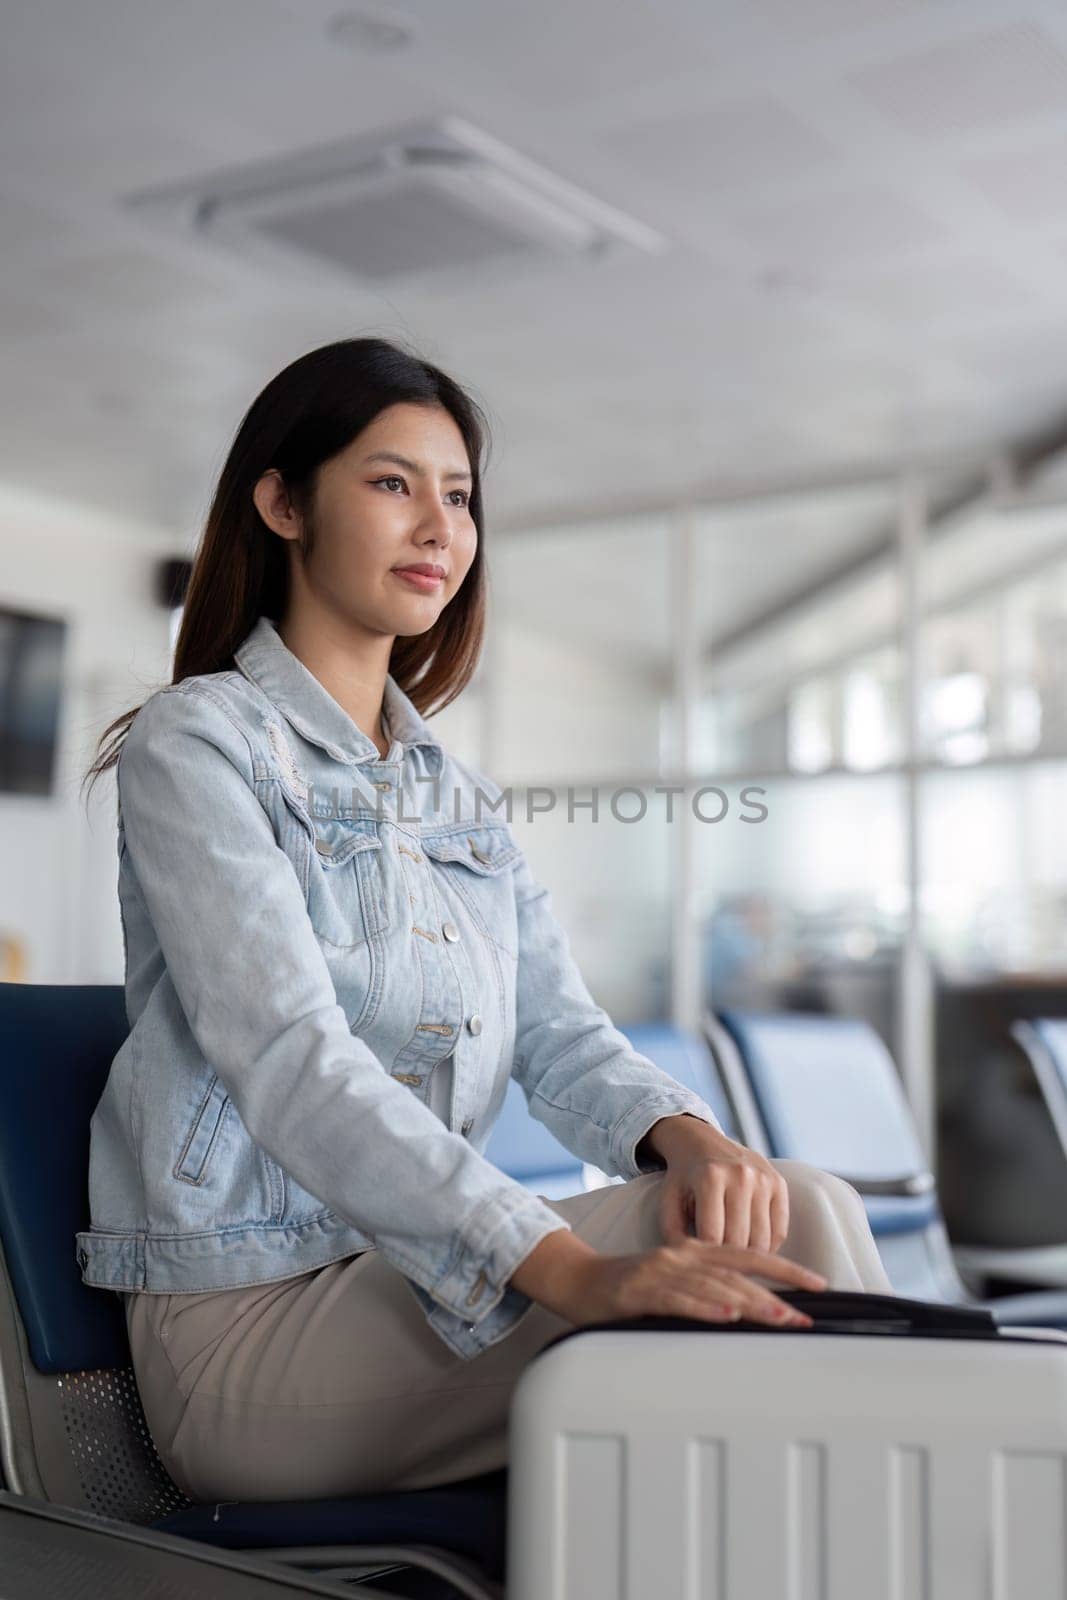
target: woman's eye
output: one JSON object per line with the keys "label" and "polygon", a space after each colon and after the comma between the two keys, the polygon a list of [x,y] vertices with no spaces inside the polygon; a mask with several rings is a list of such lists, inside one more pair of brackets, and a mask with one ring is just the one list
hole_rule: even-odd
{"label": "woman's eye", "polygon": [[[396,484],[404,485],[404,478],[394,475],[390,475],[374,481],[375,485]],[[467,507],[470,497],[468,491],[462,490],[449,491],[451,495],[457,495],[461,497],[457,504],[461,507]]]}

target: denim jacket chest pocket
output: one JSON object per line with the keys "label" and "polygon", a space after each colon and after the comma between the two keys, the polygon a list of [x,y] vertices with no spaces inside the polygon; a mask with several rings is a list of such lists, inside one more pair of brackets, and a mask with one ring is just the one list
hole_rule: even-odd
{"label": "denim jacket chest pocket", "polygon": [[374,817],[313,814],[285,786],[273,785],[266,792],[279,842],[289,855],[304,892],[308,918],[324,956],[338,1000],[345,1012],[352,1032],[357,1034],[373,1024],[382,1001],[385,971],[385,936],[391,924],[384,848],[379,824]]}
{"label": "denim jacket chest pocket", "polygon": [[518,960],[518,930],[514,888],[511,869],[522,853],[506,825],[479,823],[445,830],[424,832],[421,841],[423,850],[435,865],[438,885],[453,910],[461,910],[477,932],[514,960]]}
{"label": "denim jacket chest pocket", "polygon": [[390,920],[383,861],[383,842],[376,821],[369,819],[312,816],[310,822],[307,888],[309,918],[320,940],[340,950],[352,950],[387,930]]}

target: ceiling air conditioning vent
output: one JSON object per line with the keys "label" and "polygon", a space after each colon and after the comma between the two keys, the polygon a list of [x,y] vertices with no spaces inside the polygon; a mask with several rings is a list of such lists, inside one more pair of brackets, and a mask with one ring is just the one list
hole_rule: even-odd
{"label": "ceiling air conditioning vent", "polygon": [[657,254],[668,248],[663,236],[548,171],[460,118],[448,116],[389,130],[129,196],[126,203],[140,213],[255,256],[269,266],[318,264],[373,285],[514,266],[534,258],[599,258],[636,251]]}

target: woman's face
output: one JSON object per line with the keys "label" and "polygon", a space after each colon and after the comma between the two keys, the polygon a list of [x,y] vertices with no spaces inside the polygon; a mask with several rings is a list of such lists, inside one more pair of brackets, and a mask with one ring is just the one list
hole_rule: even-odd
{"label": "woman's face", "polygon": [[[462,584],[477,552],[477,531],[468,506],[472,480],[464,439],[453,417],[442,407],[401,403],[384,410],[352,443],[320,468],[312,513],[315,546],[309,559],[301,562],[295,540],[293,582],[306,600],[358,623],[377,635],[410,636],[428,631]],[[444,574],[431,581],[404,578],[397,569],[429,565]]]}

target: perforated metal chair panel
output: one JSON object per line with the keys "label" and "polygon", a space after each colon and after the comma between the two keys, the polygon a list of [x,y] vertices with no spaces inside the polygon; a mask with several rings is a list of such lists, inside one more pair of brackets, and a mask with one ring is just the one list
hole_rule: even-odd
{"label": "perforated metal chair panel", "polygon": [[69,1449],[79,1475],[87,1509],[144,1525],[191,1504],[187,1496],[172,1483],[155,1447],[145,1419],[132,1368],[66,1374],[55,1380]]}

